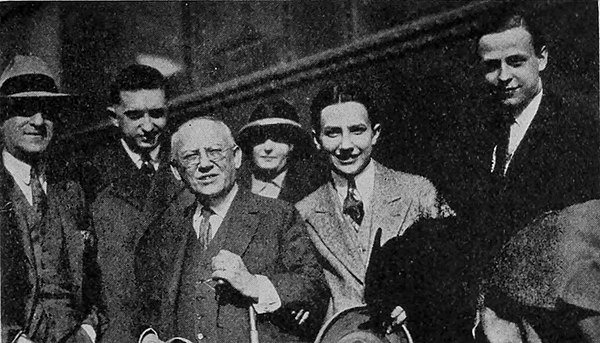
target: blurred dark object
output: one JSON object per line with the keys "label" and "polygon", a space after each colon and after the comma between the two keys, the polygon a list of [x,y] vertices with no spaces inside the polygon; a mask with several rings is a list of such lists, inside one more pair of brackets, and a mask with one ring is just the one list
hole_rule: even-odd
{"label": "blurred dark object", "polygon": [[377,327],[387,327],[391,321],[390,315],[395,306],[400,306],[406,311],[407,317],[406,325],[417,342],[433,342],[460,341],[467,339],[475,310],[469,300],[470,296],[466,281],[468,266],[468,255],[462,252],[468,240],[459,229],[458,222],[453,218],[445,219],[429,219],[421,220],[411,226],[403,235],[392,238],[380,247],[379,232],[376,236],[369,265],[366,274],[365,299],[371,317]]}

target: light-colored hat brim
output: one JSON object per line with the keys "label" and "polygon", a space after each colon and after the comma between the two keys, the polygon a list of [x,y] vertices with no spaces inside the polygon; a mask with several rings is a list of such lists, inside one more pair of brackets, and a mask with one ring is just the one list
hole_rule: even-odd
{"label": "light-colored hat brim", "polygon": [[64,93],[55,93],[43,91],[33,91],[29,92],[25,92],[17,93],[6,96],[3,97],[8,98],[18,98],[37,97],[68,97],[72,96],[72,95]]}
{"label": "light-colored hat brim", "polygon": [[301,129],[303,127],[297,122],[289,119],[281,118],[266,118],[254,121],[253,121],[243,126],[238,132],[240,134],[245,130],[252,127],[262,126],[275,125],[289,125],[297,127]]}

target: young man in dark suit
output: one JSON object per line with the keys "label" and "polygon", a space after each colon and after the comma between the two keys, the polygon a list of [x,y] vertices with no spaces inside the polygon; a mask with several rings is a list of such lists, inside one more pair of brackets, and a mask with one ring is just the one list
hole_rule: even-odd
{"label": "young man in dark suit", "polygon": [[0,240],[2,281],[1,298],[1,341],[21,343],[67,342],[87,343],[94,342],[99,332],[99,317],[94,304],[90,303],[92,289],[87,287],[90,274],[95,266],[95,239],[80,186],[72,181],[60,180],[51,165],[48,150],[53,138],[55,125],[61,111],[68,103],[69,95],[59,93],[53,74],[42,60],[33,56],[16,56],[0,77],[0,112],[1,118],[2,156],[0,162]]}
{"label": "young man in dark suit", "polygon": [[294,207],[282,201],[255,195],[237,185],[236,178],[242,159],[242,152],[235,143],[230,130],[222,121],[202,116],[181,124],[171,139],[172,170],[176,178],[182,180],[197,200],[188,206],[171,206],[165,214],[147,230],[136,251],[135,275],[139,292],[137,334],[141,334],[140,342],[160,342],[176,335],[192,341],[209,342],[247,342],[250,336],[249,311],[258,313],[258,334],[261,342],[294,342],[310,335],[308,322],[292,313],[302,310],[310,312],[310,319],[319,325],[329,293],[320,267],[314,254],[314,248]]}
{"label": "young man in dark suit", "polygon": [[510,237],[536,217],[546,211],[560,209],[598,196],[599,151],[597,109],[593,110],[594,104],[583,104],[575,99],[553,92],[543,81],[542,74],[549,71],[549,49],[538,27],[523,13],[511,11],[489,20],[477,42],[477,51],[481,74],[490,91],[484,105],[479,108],[481,128],[474,124],[466,131],[472,134],[462,150],[466,157],[460,160],[462,172],[454,173],[455,185],[465,186],[459,206],[454,206],[467,222],[472,242],[470,250],[465,252],[472,255],[474,278]]}
{"label": "young man in dark suit", "polygon": [[133,255],[137,242],[153,219],[164,210],[172,201],[176,201],[183,190],[183,185],[172,178],[168,162],[169,156],[168,144],[163,143],[168,118],[165,95],[165,79],[158,70],[144,65],[131,65],[121,71],[112,85],[110,93],[111,106],[109,107],[110,119],[116,130],[116,137],[91,153],[91,157],[84,163],[82,183],[92,201],[92,214],[99,240],[98,257],[101,267],[102,293],[110,323],[102,339],[106,342],[132,341],[136,339],[130,336],[131,317],[133,294]]}

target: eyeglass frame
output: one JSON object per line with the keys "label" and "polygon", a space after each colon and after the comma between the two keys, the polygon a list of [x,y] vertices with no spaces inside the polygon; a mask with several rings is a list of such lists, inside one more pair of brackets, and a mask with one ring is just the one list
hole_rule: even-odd
{"label": "eyeglass frame", "polygon": [[[229,147],[221,149],[215,149],[215,147],[203,147],[206,157],[211,163],[216,163],[221,161],[226,158],[226,151],[231,150],[239,149],[238,145],[235,144]],[[198,160],[192,163],[183,161],[181,163],[177,160],[172,160],[171,164],[175,166],[180,165],[186,168],[197,168],[201,161],[201,156],[199,148],[198,150],[195,150],[195,154],[187,156],[188,157],[195,156]],[[218,156],[209,157],[209,154],[213,154],[215,152],[209,152],[209,149],[218,150]],[[185,158],[181,158],[182,160]]]}

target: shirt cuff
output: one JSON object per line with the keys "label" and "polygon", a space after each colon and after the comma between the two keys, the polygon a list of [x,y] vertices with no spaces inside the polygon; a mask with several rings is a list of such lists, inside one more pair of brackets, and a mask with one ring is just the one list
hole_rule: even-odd
{"label": "shirt cuff", "polygon": [[143,331],[139,338],[138,343],[142,343],[144,339],[148,336],[155,336],[158,341],[158,336],[157,332],[153,329],[151,328],[147,328],[147,329]]}
{"label": "shirt cuff", "polygon": [[97,342],[96,341],[96,338],[97,336],[95,331],[92,325],[88,324],[82,324],[81,327],[88,335],[93,343]]}
{"label": "shirt cuff", "polygon": [[256,275],[259,290],[259,294],[258,303],[252,304],[257,314],[261,314],[274,312],[281,307],[281,300],[273,284],[266,276],[260,275]]}

